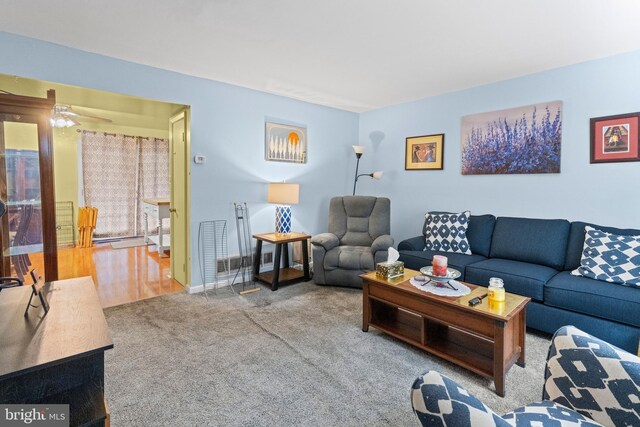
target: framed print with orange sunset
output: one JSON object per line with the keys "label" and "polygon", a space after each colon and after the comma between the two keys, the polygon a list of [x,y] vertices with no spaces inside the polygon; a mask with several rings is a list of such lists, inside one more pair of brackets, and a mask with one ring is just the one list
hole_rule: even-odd
{"label": "framed print with orange sunset", "polygon": [[265,135],[265,159],[268,161],[274,161],[296,163],[307,163],[307,131],[305,127],[293,126],[289,125],[266,122]]}
{"label": "framed print with orange sunset", "polygon": [[635,113],[595,118],[591,119],[591,163],[629,162],[640,161],[640,150],[639,152],[640,138],[639,128],[640,122],[640,112]]}

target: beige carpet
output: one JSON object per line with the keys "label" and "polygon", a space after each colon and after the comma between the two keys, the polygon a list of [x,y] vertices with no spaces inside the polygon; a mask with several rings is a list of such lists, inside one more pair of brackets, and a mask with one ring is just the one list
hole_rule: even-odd
{"label": "beige carpet", "polygon": [[544,373],[544,363],[549,343],[547,336],[527,334],[527,368],[514,366],[507,375],[506,398],[501,398],[492,391],[493,383],[372,329],[367,334],[361,331],[361,290],[316,286],[312,282],[285,286],[276,292],[266,290],[240,297],[223,288],[206,300],[203,295],[174,294],[107,309],[106,314],[116,348],[106,354],[106,398],[111,410],[113,426],[361,426],[397,426],[416,425],[409,398],[410,387],[416,376],[428,369],[435,369],[453,378],[499,413],[503,413],[529,402],[540,400]]}

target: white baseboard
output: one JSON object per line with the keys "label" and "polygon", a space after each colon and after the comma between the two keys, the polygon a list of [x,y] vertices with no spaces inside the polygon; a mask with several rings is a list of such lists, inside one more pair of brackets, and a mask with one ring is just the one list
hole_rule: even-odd
{"label": "white baseboard", "polygon": [[[236,279],[235,284],[241,283],[242,274],[239,272],[236,278],[236,271],[232,272],[234,273],[224,276],[223,275],[217,285],[218,289],[223,287],[230,286],[234,278]],[[204,292],[205,285],[195,285],[189,286],[188,291],[189,294],[192,294]],[[272,269],[272,264],[270,264],[261,267],[260,272],[271,271]],[[216,288],[216,283],[206,283],[206,290],[212,290]],[[252,278],[252,271],[248,271],[249,276],[248,279],[251,280]],[[247,273],[245,273],[245,278],[247,277]]]}
{"label": "white baseboard", "polygon": [[[190,286],[188,289],[188,293],[191,294],[200,293],[204,291],[205,286],[203,285],[197,285],[195,286]],[[229,279],[225,279],[220,281],[217,285],[217,289],[224,287],[229,286],[231,282]],[[216,289],[216,284],[212,283],[206,284],[206,290],[211,290]]]}

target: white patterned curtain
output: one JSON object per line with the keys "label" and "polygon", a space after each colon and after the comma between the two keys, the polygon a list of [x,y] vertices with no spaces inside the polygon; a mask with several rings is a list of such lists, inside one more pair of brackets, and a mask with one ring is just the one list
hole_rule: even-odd
{"label": "white patterned curtain", "polygon": [[85,205],[97,207],[99,211],[95,237],[116,237],[142,235],[144,228],[142,202],[143,198],[164,198],[169,196],[169,143],[168,139],[146,138],[104,133],[82,132],[82,158],[84,197]]}
{"label": "white patterned curtain", "polygon": [[85,205],[97,207],[99,211],[95,237],[130,236],[134,234],[135,228],[136,170],[136,138],[113,134],[82,132],[82,159],[84,194]]}
{"label": "white patterned curtain", "polygon": [[[148,198],[169,198],[170,187],[169,168],[169,140],[156,138],[138,138],[138,203],[137,226],[136,230],[138,235],[144,234],[144,220],[143,199]],[[163,225],[165,232],[169,231],[169,225],[167,219]],[[150,224],[150,229],[154,230],[155,224]]]}

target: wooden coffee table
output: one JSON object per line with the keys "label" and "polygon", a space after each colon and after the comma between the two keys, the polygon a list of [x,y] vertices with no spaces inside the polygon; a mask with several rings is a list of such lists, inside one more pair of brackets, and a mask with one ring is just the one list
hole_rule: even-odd
{"label": "wooden coffee table", "polygon": [[506,373],[514,363],[525,367],[525,308],[530,298],[508,293],[505,302],[498,305],[490,303],[485,297],[479,305],[470,308],[468,301],[487,292],[487,288],[465,283],[471,290],[471,294],[461,297],[442,297],[417,289],[409,283],[409,279],[421,273],[406,269],[403,277],[387,280],[378,278],[375,272],[360,275],[363,280],[363,331],[367,332],[370,326],[485,377],[493,379],[497,394],[504,397]]}

